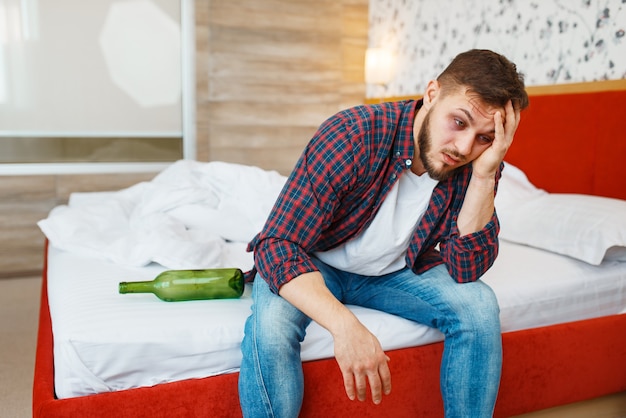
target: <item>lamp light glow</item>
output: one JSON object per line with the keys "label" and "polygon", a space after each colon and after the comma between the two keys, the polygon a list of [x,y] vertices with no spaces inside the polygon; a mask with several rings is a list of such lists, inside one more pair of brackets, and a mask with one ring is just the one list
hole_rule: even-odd
{"label": "lamp light glow", "polygon": [[383,48],[369,48],[366,50],[365,65],[365,80],[367,84],[374,84],[385,85],[390,82],[393,75],[394,63],[393,57],[391,51]]}

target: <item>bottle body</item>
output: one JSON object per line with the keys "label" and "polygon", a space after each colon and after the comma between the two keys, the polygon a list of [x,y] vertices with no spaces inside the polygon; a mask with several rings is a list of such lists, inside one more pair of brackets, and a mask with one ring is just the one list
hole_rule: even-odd
{"label": "bottle body", "polygon": [[235,268],[226,268],[222,269],[186,270],[171,270],[162,272],[153,281],[129,282],[119,282],[119,293],[152,293],[162,300],[167,301],[181,301],[215,299],[239,298],[243,294],[244,286],[244,280],[242,270]]}

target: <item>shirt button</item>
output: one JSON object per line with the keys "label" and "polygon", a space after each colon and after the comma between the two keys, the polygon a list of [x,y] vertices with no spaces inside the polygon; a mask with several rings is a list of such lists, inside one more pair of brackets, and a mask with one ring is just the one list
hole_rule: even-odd
{"label": "shirt button", "polygon": [[392,179],[396,179],[397,176],[394,172],[391,176]]}
{"label": "shirt button", "polygon": [[400,156],[400,152],[398,150],[396,153],[396,156]]}
{"label": "shirt button", "polygon": [[412,165],[412,161],[411,159],[407,159],[405,162],[406,167],[410,167]]}

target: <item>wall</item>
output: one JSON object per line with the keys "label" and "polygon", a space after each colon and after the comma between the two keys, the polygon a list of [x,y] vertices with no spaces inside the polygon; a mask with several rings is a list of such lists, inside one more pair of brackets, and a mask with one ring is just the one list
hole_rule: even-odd
{"label": "wall", "polygon": [[[197,143],[198,159],[202,161],[217,160],[249,164],[289,173],[304,145],[321,122],[339,109],[362,102],[365,92],[363,77],[363,62],[367,41],[368,19],[368,0],[320,0],[313,2],[301,0],[196,0],[196,57]],[[55,206],[66,202],[70,192],[116,190],[153,178],[154,173],[130,174],[26,176],[5,176],[0,183],[0,278],[36,272],[42,268],[44,238],[36,225]]]}
{"label": "wall", "polygon": [[530,86],[626,79],[626,5],[623,0],[581,0],[573,1],[551,0],[442,0],[435,2],[428,0],[397,1],[393,0],[370,0],[370,45],[387,48],[396,53],[396,72],[386,91],[377,86],[368,86],[367,97],[416,95],[422,93],[428,81],[436,77],[456,54],[472,48],[488,48],[503,54],[513,61],[526,76],[526,83]]}
{"label": "wall", "polygon": [[145,180],[151,179],[155,173],[129,173],[125,174],[89,175],[3,176],[0,181],[0,235],[0,278],[35,274],[42,269],[44,237],[35,223],[46,217],[52,208],[67,201],[70,193],[76,191],[94,191],[117,190]]}
{"label": "wall", "polygon": [[367,46],[368,14],[368,0],[319,0],[312,2],[304,0],[211,0],[206,2],[196,1],[197,37],[198,42],[197,81],[198,158],[202,160],[221,160],[249,164],[286,173],[290,171],[304,146],[321,122],[340,109],[363,102],[364,93],[363,72],[364,53]]}

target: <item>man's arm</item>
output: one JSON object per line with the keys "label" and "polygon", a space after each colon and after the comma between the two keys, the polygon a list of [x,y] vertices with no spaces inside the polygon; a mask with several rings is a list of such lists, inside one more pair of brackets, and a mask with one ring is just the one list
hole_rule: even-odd
{"label": "man's arm", "polygon": [[514,109],[510,100],[505,107],[504,119],[500,111],[496,112],[494,116],[495,126],[495,138],[490,147],[485,150],[473,163],[473,171],[461,210],[457,220],[457,226],[461,237],[478,231],[485,227],[492,217],[494,212],[494,200],[495,174],[513,140],[514,134],[519,124],[520,118],[520,111]]}
{"label": "man's arm", "polygon": [[342,373],[347,396],[352,400],[356,398],[365,402],[367,385],[369,381],[373,402],[378,405],[382,400],[382,395],[391,393],[391,376],[387,363],[390,359],[385,355],[377,338],[364,326],[360,322],[352,312],[333,296],[325,284],[321,274],[316,271],[300,275],[282,286],[279,291],[279,295],[288,301],[331,333],[334,341],[334,347],[335,357]]}

